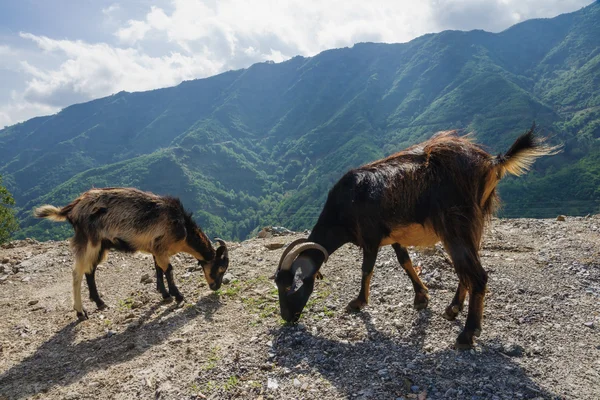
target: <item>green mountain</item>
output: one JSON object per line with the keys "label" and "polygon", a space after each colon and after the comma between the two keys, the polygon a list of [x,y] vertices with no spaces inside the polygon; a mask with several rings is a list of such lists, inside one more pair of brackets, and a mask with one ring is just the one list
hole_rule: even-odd
{"label": "green mountain", "polygon": [[137,93],[123,92],[87,103],[70,106],[55,115],[34,119],[0,130],[0,174],[16,199],[22,229],[17,235],[46,239],[70,236],[68,224],[56,224],[31,218],[32,208],[43,203],[64,205],[90,187],[127,186],[179,196],[209,234],[241,239],[260,226],[274,222],[295,229],[310,228],[318,216],[329,188],[347,169],[384,156],[430,136],[435,131],[454,128],[475,130],[477,139],[495,152],[506,151],[511,142],[535,120],[545,134],[564,144],[563,154],[538,160],[533,171],[525,177],[504,179],[500,191],[505,203],[503,215],[545,217],[559,213],[580,214],[600,211],[600,1],[586,8],[551,19],[528,20],[499,33],[450,31],[426,35],[402,44],[361,43],[352,47],[326,51],[310,58],[296,57],[279,64],[268,62],[163,89]]}

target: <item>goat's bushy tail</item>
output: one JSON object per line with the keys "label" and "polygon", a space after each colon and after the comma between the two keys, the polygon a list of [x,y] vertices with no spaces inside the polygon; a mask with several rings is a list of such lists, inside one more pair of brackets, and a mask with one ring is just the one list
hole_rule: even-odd
{"label": "goat's bushy tail", "polygon": [[551,146],[546,143],[546,138],[536,136],[535,131],[536,127],[534,122],[532,127],[524,134],[519,137],[505,154],[497,156],[495,160],[495,164],[499,170],[499,178],[503,177],[507,172],[513,175],[521,175],[529,170],[536,158],[546,155],[553,155],[559,153],[562,146]]}
{"label": "goat's bushy tail", "polygon": [[51,205],[44,205],[34,210],[34,216],[38,218],[44,218],[49,219],[56,222],[65,221],[67,218],[67,213],[62,210],[65,210]]}

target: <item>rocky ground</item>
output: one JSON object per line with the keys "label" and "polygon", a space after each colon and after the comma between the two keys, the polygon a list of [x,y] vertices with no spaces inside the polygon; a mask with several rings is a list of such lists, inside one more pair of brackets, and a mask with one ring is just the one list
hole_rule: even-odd
{"label": "rocky ground", "polygon": [[96,274],[100,291],[110,309],[98,313],[89,300],[84,301],[91,318],[79,324],[71,307],[71,256],[67,242],[14,241],[0,249],[0,399],[31,398],[56,399],[194,398],[309,399],[509,399],[532,398],[600,399],[600,216],[561,220],[494,220],[481,251],[483,265],[490,274],[483,333],[472,351],[453,350],[454,341],[464,322],[464,314],[452,323],[441,316],[458,282],[441,249],[410,253],[414,263],[422,268],[421,276],[431,290],[429,309],[419,312],[412,309],[413,294],[410,282],[389,247],[380,251],[372,286],[371,303],[362,313],[347,314],[343,307],[359,293],[361,251],[349,244],[333,254],[322,270],[325,278],[319,282],[299,325],[287,326],[279,319],[275,285],[270,280],[284,245],[303,234],[254,239],[230,245],[230,282],[212,294],[191,258],[181,255],[173,258],[176,280],[187,300],[183,307],[162,303],[155,289],[150,256],[112,253]]}

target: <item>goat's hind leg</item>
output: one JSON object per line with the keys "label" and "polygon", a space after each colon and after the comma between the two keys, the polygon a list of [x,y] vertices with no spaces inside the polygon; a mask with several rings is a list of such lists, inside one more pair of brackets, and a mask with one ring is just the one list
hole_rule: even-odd
{"label": "goat's hind leg", "polygon": [[98,310],[103,310],[107,308],[106,304],[104,302],[100,297],[97,289],[95,280],[95,276],[97,265],[94,265],[91,272],[85,274],[87,284],[89,289],[90,299],[96,303]]}
{"label": "goat's hind leg", "polygon": [[96,284],[95,277],[97,267],[104,259],[106,255],[106,250],[103,248],[101,248],[97,258],[90,272],[86,272],[85,275],[89,291],[90,299],[95,302],[98,310],[103,310],[107,308],[106,304],[102,300],[99,295]]}
{"label": "goat's hind leg", "polygon": [[460,293],[461,287],[469,289],[469,308],[467,317],[464,328],[457,338],[456,344],[456,348],[460,349],[471,348],[474,342],[474,337],[479,336],[481,332],[484,307],[484,298],[487,285],[487,274],[481,266],[477,252],[477,246],[468,240],[460,240],[460,238],[451,239],[444,244],[452,259],[455,269],[460,281],[460,285],[455,298],[459,303],[461,295],[464,298],[466,291]]}
{"label": "goat's hind leg", "polygon": [[397,256],[399,262],[411,280],[415,291],[414,306],[415,309],[419,310],[427,308],[429,300],[428,288],[422,282],[414,269],[409,255],[407,249],[397,243],[393,243],[392,246]]}
{"label": "goat's hind leg", "polygon": [[84,273],[89,269],[82,257],[77,257],[75,263],[73,270],[73,307],[76,312],[78,319],[81,321],[88,319],[87,311],[83,308],[81,296],[81,285]]}

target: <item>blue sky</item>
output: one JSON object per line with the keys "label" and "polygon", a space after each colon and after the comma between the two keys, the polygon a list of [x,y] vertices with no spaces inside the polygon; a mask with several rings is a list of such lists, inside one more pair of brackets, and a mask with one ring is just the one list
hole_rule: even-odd
{"label": "blue sky", "polygon": [[35,116],[52,114],[69,105],[116,93],[121,90],[136,91],[175,85],[184,80],[205,77],[230,69],[244,68],[256,62],[271,60],[279,62],[299,54],[309,56],[330,48],[349,46],[362,41],[389,42],[404,42],[423,34],[448,29],[500,31],[529,18],[552,17],[562,13],[574,11],[589,4],[591,0],[330,0],[167,0],[157,1],[129,0],[125,1],[93,0],[0,0],[0,128]]}

